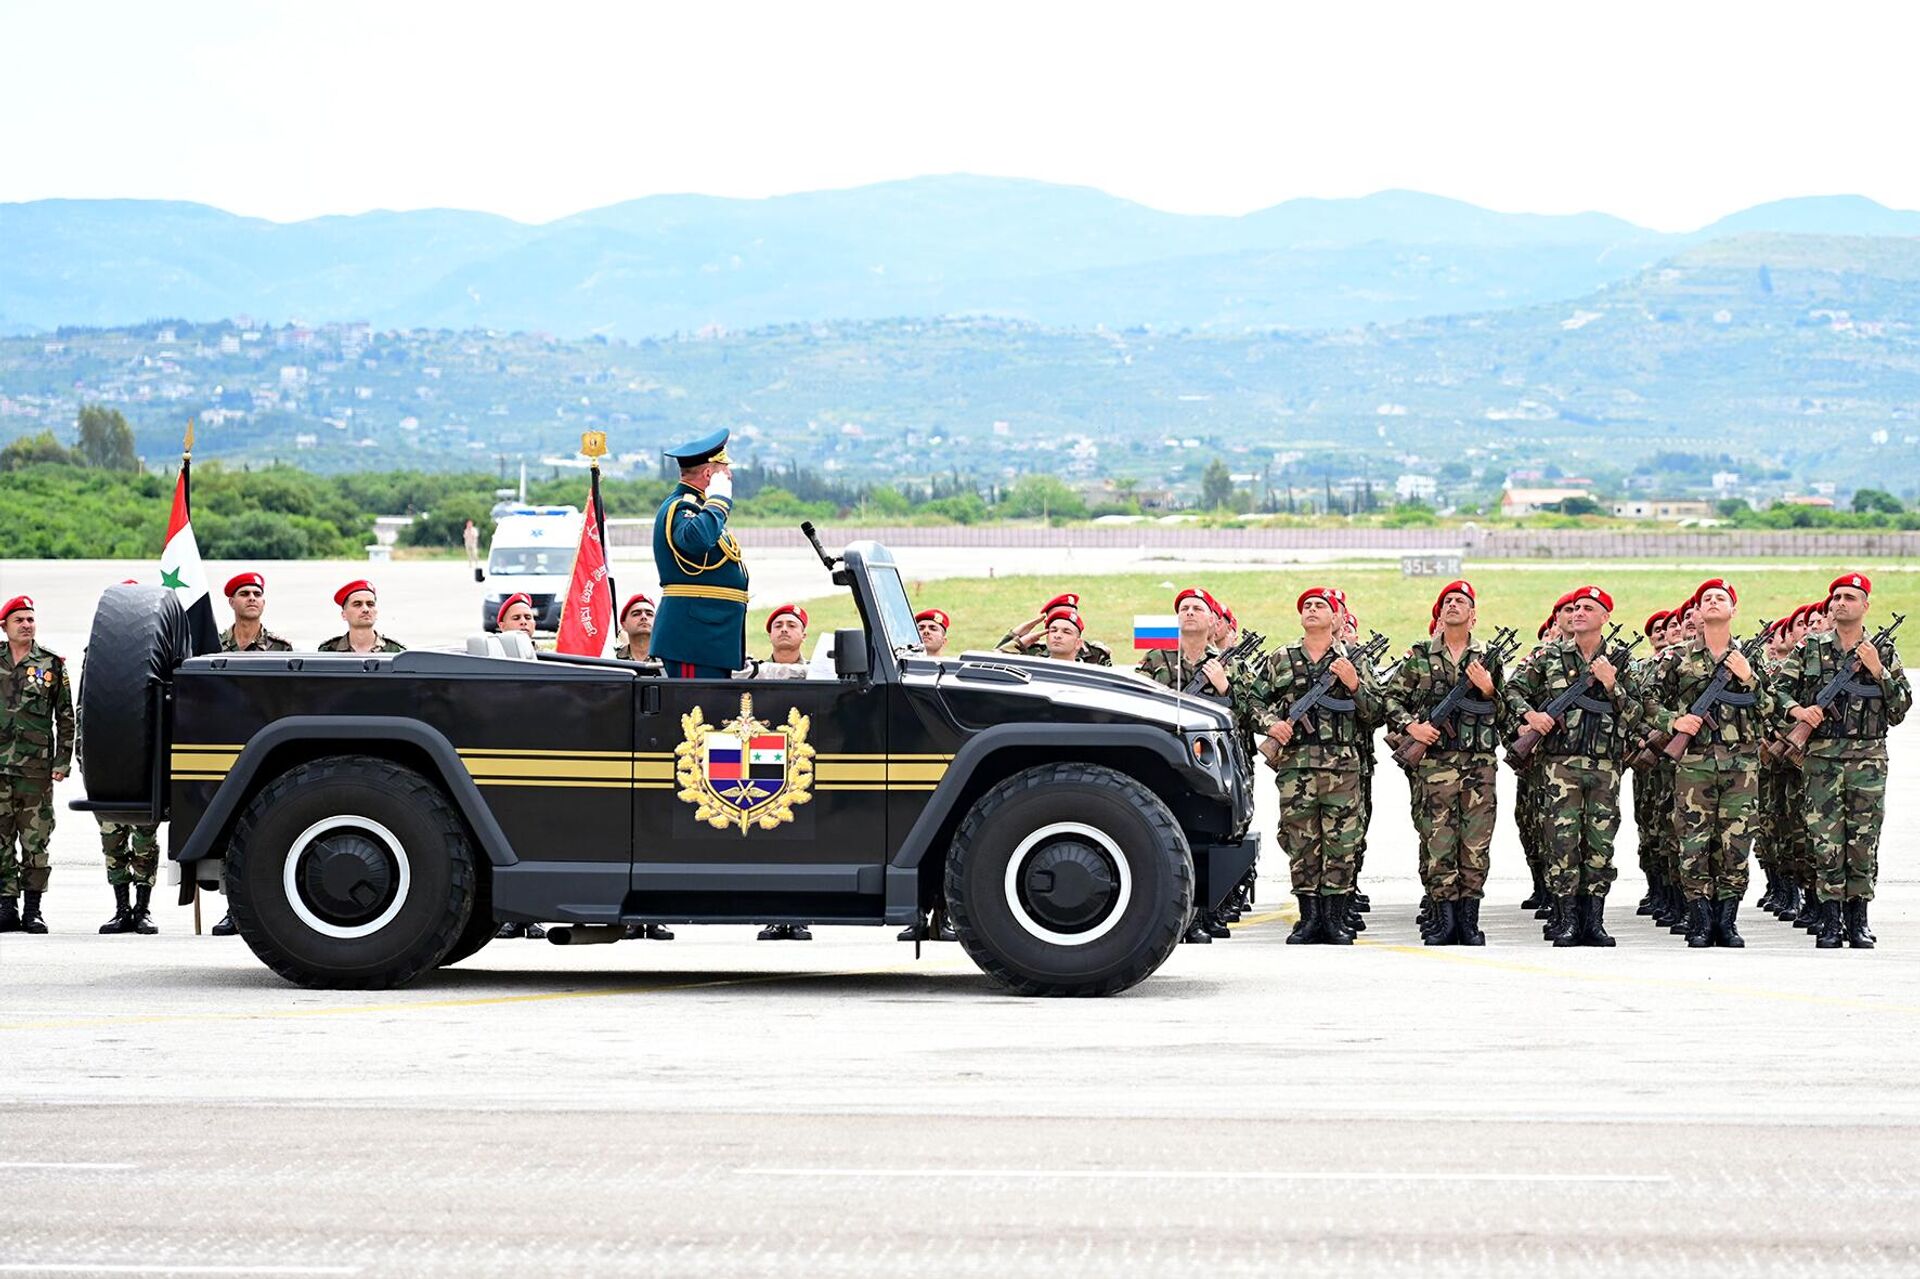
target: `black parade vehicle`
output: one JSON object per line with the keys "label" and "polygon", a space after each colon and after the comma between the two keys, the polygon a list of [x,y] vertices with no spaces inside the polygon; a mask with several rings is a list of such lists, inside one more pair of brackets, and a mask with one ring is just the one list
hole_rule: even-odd
{"label": "black parade vehicle", "polygon": [[1106,668],[995,653],[927,657],[892,553],[868,541],[822,561],[856,602],[862,625],[823,638],[807,679],[665,680],[627,662],[533,652],[518,635],[475,635],[464,651],[415,650],[391,655],[260,653],[191,656],[186,619],[171,591],[143,585],[109,588],[95,615],[81,700],[87,797],[73,806],[118,821],[167,821],[184,903],[197,887],[226,894],[230,915],[256,956],[291,982],[319,988],[394,988],[480,951],[503,921],[544,922],[559,943],[614,941],[630,923],[916,925],[942,900],[962,946],[983,971],[1014,992],[1091,996],[1125,990],[1159,969],[1199,908],[1218,906],[1253,863],[1251,774],[1224,709]]}

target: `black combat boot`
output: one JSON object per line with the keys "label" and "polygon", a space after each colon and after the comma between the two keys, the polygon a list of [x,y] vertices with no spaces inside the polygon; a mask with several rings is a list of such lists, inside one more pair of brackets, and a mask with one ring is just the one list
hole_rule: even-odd
{"label": "black combat boot", "polygon": [[1604,924],[1604,913],[1606,898],[1602,895],[1589,893],[1578,900],[1581,908],[1580,927],[1580,943],[1587,946],[1600,947],[1615,947],[1616,941],[1606,930]]}
{"label": "black combat boot", "polygon": [[1285,944],[1317,944],[1321,941],[1320,932],[1321,897],[1313,893],[1296,893],[1299,915],[1298,921],[1285,940]]}
{"label": "black combat boot", "polygon": [[43,895],[41,891],[29,890],[25,892],[20,917],[20,931],[31,934],[43,935],[49,932],[41,911],[41,903]]}
{"label": "black combat boot", "polygon": [[17,898],[10,896],[0,898],[0,933],[16,932],[20,930],[20,921]]}
{"label": "black combat boot", "polygon": [[1369,913],[1371,908],[1370,899],[1367,893],[1357,890],[1351,895],[1355,912],[1362,914]]}
{"label": "black combat boot", "polygon": [[1535,863],[1529,866],[1532,882],[1532,892],[1519,904],[1522,910],[1540,910],[1550,901],[1544,878],[1544,869]]}
{"label": "black combat boot", "polygon": [[1344,917],[1344,925],[1347,930],[1357,935],[1365,931],[1367,924],[1356,902],[1357,894],[1349,892],[1342,897]]}
{"label": "black combat boot", "polygon": [[1686,922],[1686,945],[1690,948],[1706,948],[1712,945],[1714,934],[1714,915],[1712,902],[1705,897],[1689,901]]}
{"label": "black combat boot", "polygon": [[1825,949],[1838,949],[1842,943],[1842,909],[1840,901],[1830,900],[1818,903],[1819,924],[1813,931],[1816,948]]}
{"label": "black combat boot", "polygon": [[1485,946],[1485,937],[1478,926],[1481,898],[1463,898],[1458,904],[1456,916],[1456,944],[1468,946]]}
{"label": "black combat boot", "polygon": [[140,885],[135,890],[130,924],[128,931],[142,935],[153,935],[159,931],[150,911],[152,885]]}
{"label": "black combat boot", "polygon": [[1737,898],[1719,899],[1715,904],[1715,931],[1714,944],[1729,948],[1744,948],[1745,943],[1737,928],[1737,917],[1740,903]]}
{"label": "black combat boot", "polygon": [[1809,894],[1792,919],[1793,926],[1810,931],[1818,925],[1818,905],[1817,894]]}
{"label": "black combat boot", "polygon": [[537,923],[525,923],[509,922],[501,925],[495,936],[500,939],[516,938],[541,939],[546,937],[546,931],[543,926]]}
{"label": "black combat boot", "polygon": [[1544,931],[1544,937],[1556,947],[1571,947],[1581,944],[1580,918],[1578,911],[1581,899],[1571,896],[1555,898],[1553,912]]}
{"label": "black combat boot", "polygon": [[1845,935],[1850,948],[1874,949],[1876,939],[1868,925],[1868,899],[1854,898],[1845,902]]}
{"label": "black combat boot", "polygon": [[1353,945],[1356,936],[1348,924],[1350,916],[1350,903],[1347,895],[1332,895],[1322,898],[1320,913],[1320,940],[1323,944],[1340,945]]}
{"label": "black combat boot", "polygon": [[1433,929],[1435,917],[1435,906],[1430,894],[1422,893],[1416,912],[1416,927],[1423,941],[1427,941]]}
{"label": "black combat boot", "polygon": [[1636,906],[1635,915],[1640,916],[1647,916],[1653,914],[1654,906],[1659,890],[1659,885],[1652,874],[1648,873],[1646,877],[1648,890]]}
{"label": "black combat boot", "polygon": [[1669,932],[1676,935],[1689,934],[1692,929],[1691,921],[1692,903],[1684,896],[1684,889],[1675,886],[1673,902],[1675,916],[1669,926]]}
{"label": "black combat boot", "polygon": [[1432,905],[1430,929],[1424,940],[1425,944],[1436,946],[1458,944],[1458,903],[1451,900],[1436,900]]}
{"label": "black combat boot", "polygon": [[113,917],[98,929],[99,934],[118,934],[131,931],[132,918],[130,912],[129,885],[124,883],[112,884],[116,905],[116,911]]}
{"label": "black combat boot", "polygon": [[1764,880],[1763,891],[1756,902],[1756,908],[1770,912],[1774,910],[1776,903],[1777,886],[1776,877],[1772,869],[1762,866]]}
{"label": "black combat boot", "polygon": [[1209,935],[1215,939],[1229,939],[1232,935],[1231,930],[1220,912],[1209,912],[1201,916],[1202,923]]}
{"label": "black combat boot", "polygon": [[209,930],[212,936],[230,936],[237,935],[237,927],[233,921],[229,912]]}
{"label": "black combat boot", "polygon": [[[1183,944],[1211,944],[1213,939],[1201,915],[1197,912],[1190,917],[1189,926],[1182,939]],[[761,935],[761,940],[772,940],[781,938],[768,934],[777,934],[782,925],[770,925]]]}

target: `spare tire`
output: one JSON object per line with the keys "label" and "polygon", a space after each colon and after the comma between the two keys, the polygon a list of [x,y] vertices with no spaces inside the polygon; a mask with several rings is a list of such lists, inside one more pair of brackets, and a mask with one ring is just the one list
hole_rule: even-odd
{"label": "spare tire", "polygon": [[78,734],[83,753],[82,768],[89,801],[143,808],[150,806],[160,740],[161,693],[175,668],[193,652],[187,616],[174,591],[154,585],[116,585],[106,589],[96,610],[82,672]]}

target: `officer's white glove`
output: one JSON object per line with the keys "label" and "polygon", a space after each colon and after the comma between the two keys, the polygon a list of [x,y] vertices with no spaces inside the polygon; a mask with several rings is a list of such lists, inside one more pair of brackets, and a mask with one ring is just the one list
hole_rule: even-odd
{"label": "officer's white glove", "polygon": [[710,477],[706,491],[706,495],[709,499],[722,498],[730,501],[732,497],[731,478],[730,473],[725,470],[716,469]]}

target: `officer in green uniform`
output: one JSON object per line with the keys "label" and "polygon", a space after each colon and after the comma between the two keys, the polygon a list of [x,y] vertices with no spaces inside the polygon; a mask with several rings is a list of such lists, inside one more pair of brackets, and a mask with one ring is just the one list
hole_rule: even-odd
{"label": "officer in green uniform", "polygon": [[[1815,944],[1821,948],[1839,947],[1842,931],[1849,946],[1871,949],[1874,943],[1867,916],[1877,877],[1877,850],[1885,812],[1888,767],[1886,745],[1887,729],[1902,722],[1914,702],[1912,687],[1890,640],[1882,652],[1864,634],[1872,582],[1865,575],[1850,571],[1830,583],[1827,614],[1832,629],[1809,637],[1789,661],[1781,685],[1789,716],[1814,726],[1805,755],[1805,819],[1817,874],[1818,918]],[[1852,668],[1853,676],[1825,710],[1813,704],[1818,693],[1837,676]]]}
{"label": "officer in green uniform", "polygon": [[[1556,603],[1556,614],[1572,637],[1555,640],[1516,668],[1506,687],[1510,719],[1541,733],[1537,836],[1541,839],[1547,889],[1555,903],[1549,937],[1556,946],[1613,946],[1603,921],[1605,897],[1617,873],[1612,859],[1620,820],[1620,773],[1628,742],[1637,732],[1645,710],[1629,671],[1618,669],[1602,649],[1604,628],[1613,608],[1612,596],[1595,586],[1582,586]],[[1577,687],[1584,688],[1558,723],[1539,709]]]}
{"label": "officer in green uniform", "polygon": [[[1049,657],[1052,653],[1044,635],[1052,618],[1060,610],[1068,610],[1079,616],[1080,596],[1072,591],[1055,596],[1047,602],[1036,617],[1007,632],[996,646],[998,650],[1038,657]],[[1083,636],[1073,659],[1088,664],[1110,667],[1114,665],[1111,648],[1100,641],[1088,639]]]}
{"label": "officer in green uniform", "polygon": [[[1701,584],[1692,601],[1699,635],[1664,656],[1654,676],[1657,728],[1694,735],[1675,765],[1675,826],[1679,852],[1679,877],[1688,905],[1686,944],[1693,949],[1716,945],[1739,948],[1746,944],[1737,929],[1738,908],[1748,886],[1748,867],[1756,834],[1760,748],[1775,725],[1777,702],[1763,671],[1755,668],[1732,640],[1731,622],[1737,607],[1737,593],[1725,579],[1713,578]],[[1712,727],[1689,709],[1713,680],[1723,661],[1730,678],[1724,700],[1712,712]]]}
{"label": "officer in green uniform", "polygon": [[726,679],[746,664],[745,632],[749,579],[739,544],[727,527],[733,505],[730,461],[726,449],[730,432],[724,429],[665,451],[680,467],[679,482],[655,513],[653,551],[661,593],[650,650],[669,678]]}
{"label": "officer in green uniform", "polygon": [[379,634],[376,628],[378,614],[377,595],[370,581],[362,579],[346,583],[332,596],[349,628],[345,633],[322,642],[317,651],[361,654],[396,653],[406,651],[403,644]]}
{"label": "officer in green uniform", "polygon": [[[1259,748],[1276,771],[1280,816],[1279,841],[1288,858],[1300,920],[1286,940],[1291,944],[1353,944],[1352,896],[1363,823],[1361,751],[1372,744],[1367,724],[1379,721],[1385,709],[1371,670],[1356,667],[1335,635],[1344,609],[1333,589],[1314,586],[1296,598],[1303,638],[1263,656],[1240,685],[1237,695],[1259,732]],[[1290,709],[1331,675],[1335,682],[1330,697],[1294,721]]]}
{"label": "officer in green uniform", "polygon": [[257,572],[249,571],[234,576],[226,583],[225,591],[233,616],[233,623],[219,635],[221,650],[228,652],[278,652],[291,651],[293,647],[290,642],[266,629],[261,621],[264,610],[264,576]]}
{"label": "officer in green uniform", "polygon": [[[1505,674],[1497,653],[1472,635],[1478,601],[1470,583],[1459,579],[1443,587],[1431,609],[1437,632],[1408,650],[1386,690],[1386,719],[1391,732],[1422,742],[1429,749],[1411,773],[1421,851],[1422,880],[1434,908],[1429,944],[1485,945],[1478,919],[1487,876],[1496,812],[1496,749],[1506,714],[1502,696]],[[1449,735],[1425,719],[1463,676],[1471,685],[1477,698],[1454,717]]]}
{"label": "officer in green uniform", "polygon": [[47,933],[41,905],[50,877],[49,841],[53,830],[52,786],[65,778],[72,760],[75,724],[72,695],[64,660],[37,644],[35,603],[23,594],[0,604],[0,627],[4,628],[6,647],[0,667],[0,932]]}
{"label": "officer in green uniform", "polygon": [[[1198,675],[1205,681],[1196,695],[1225,704],[1230,700],[1230,675],[1221,662],[1221,652],[1210,642],[1219,616],[1219,605],[1207,591],[1191,586],[1176,594],[1174,604],[1178,627],[1178,642],[1175,648],[1150,650],[1134,668],[1136,673],[1164,687],[1183,693]],[[1232,935],[1225,921],[1217,912],[1197,910],[1184,939],[1188,943],[1203,944]]]}

